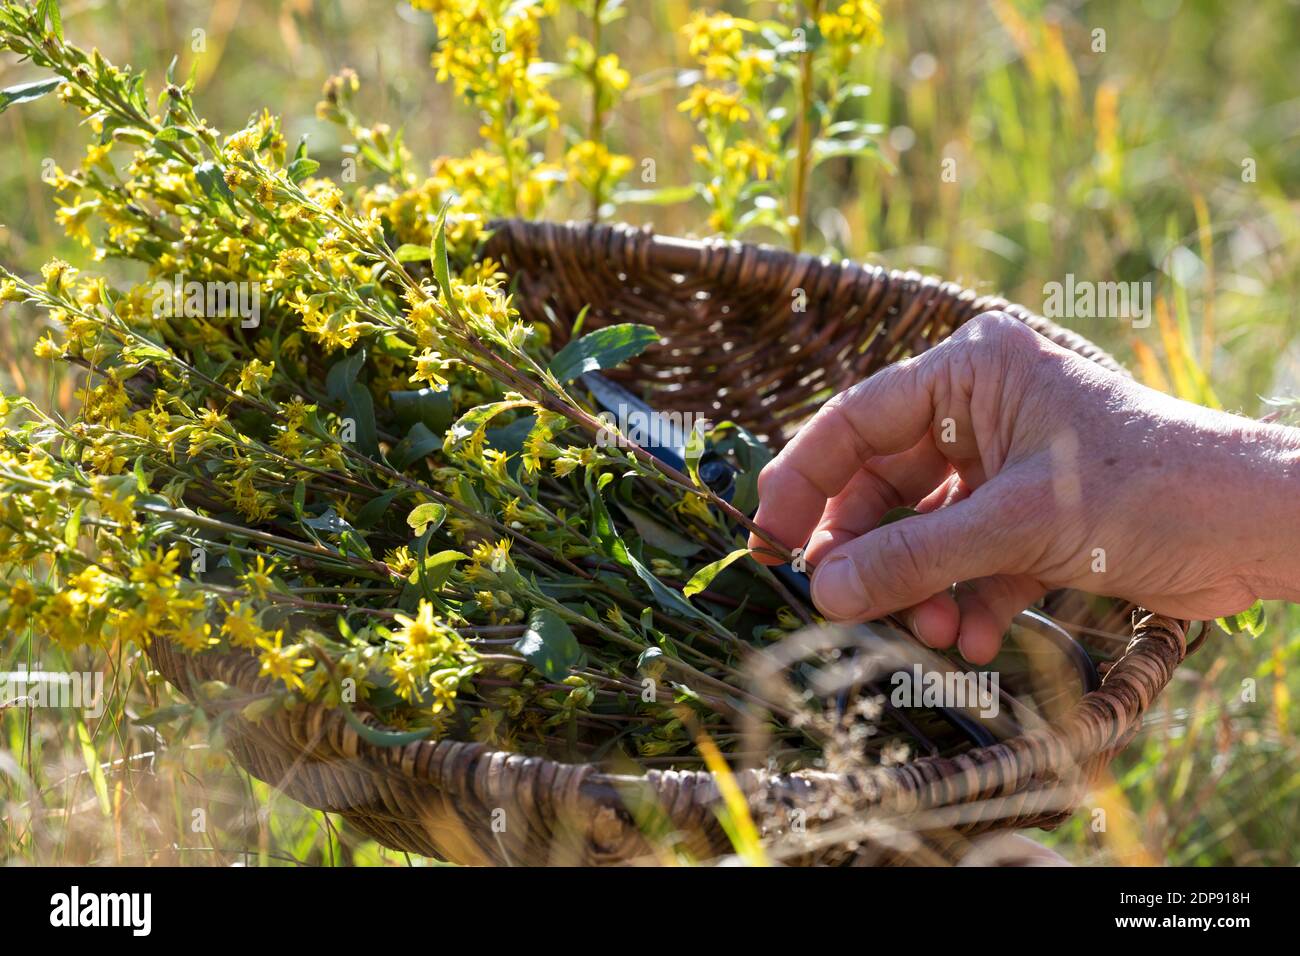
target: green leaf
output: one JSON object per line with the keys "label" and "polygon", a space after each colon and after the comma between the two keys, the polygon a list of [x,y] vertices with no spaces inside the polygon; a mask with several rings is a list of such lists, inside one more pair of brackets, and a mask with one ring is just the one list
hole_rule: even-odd
{"label": "green leaf", "polygon": [[84,501],[79,501],[73,510],[66,524],[64,534],[64,541],[69,549],[76,549],[80,531],[80,527]]}
{"label": "green leaf", "polygon": [[454,418],[454,409],[449,389],[422,388],[417,390],[391,391],[388,396],[391,407],[398,420],[403,424],[409,426],[419,422],[424,424],[434,434],[441,435],[445,433]]}
{"label": "green leaf", "polygon": [[644,190],[622,190],[614,193],[612,200],[615,204],[672,205],[693,200],[699,193],[695,186],[690,185]]}
{"label": "green leaf", "polygon": [[131,719],[131,723],[150,726],[160,726],[191,714],[194,709],[194,705],[188,702],[168,706],[153,710]]}
{"label": "green leaf", "polygon": [[715,450],[721,454],[733,454],[741,469],[736,476],[731,504],[743,514],[751,514],[757,509],[759,502],[757,490],[758,477],[764,467],[773,457],[773,451],[746,429],[733,422],[723,422],[714,428]]}
{"label": "green leaf", "polygon": [[358,449],[372,457],[378,453],[378,440],[377,427],[372,396],[367,388],[359,383],[353,383],[350,389],[346,410],[356,423],[357,430],[356,435]]}
{"label": "green leaf", "polygon": [[628,518],[645,544],[676,557],[690,557],[699,552],[703,547],[700,543],[690,540],[648,514],[625,505],[620,505],[623,512]]}
{"label": "green leaf", "polygon": [[889,510],[883,515],[878,523],[877,527],[881,527],[920,514],[915,509],[907,506],[900,506]]}
{"label": "green leaf", "polygon": [[443,443],[442,437],[432,432],[422,423],[416,422],[411,428],[406,437],[393,448],[388,457],[393,466],[399,470],[403,470],[413,463],[440,449]]}
{"label": "green leaf", "polygon": [[853,157],[865,155],[876,152],[878,148],[877,144],[872,140],[864,137],[859,138],[830,140],[822,139],[815,142],[812,149],[811,164],[813,168],[831,159],[841,157]]}
{"label": "green leaf", "polygon": [[[114,129],[112,136],[113,141],[128,143],[141,146],[146,146],[153,142],[149,134],[143,129],[132,126],[120,126]],[[225,186],[224,179],[218,175],[221,185]],[[228,188],[223,191],[228,193]]]}
{"label": "green leaf", "polygon": [[434,733],[434,727],[405,732],[382,731],[372,727],[360,720],[345,701],[339,705],[349,726],[366,742],[379,747],[400,747],[426,739]]}
{"label": "green leaf", "polygon": [[449,198],[444,204],[435,222],[433,242],[431,252],[431,262],[439,288],[454,318],[459,319],[459,312],[453,300],[449,264],[446,250],[445,229],[446,215],[451,202]]}
{"label": "green leaf", "polygon": [[531,615],[526,633],[512,646],[538,670],[553,681],[561,681],[569,675],[571,669],[581,661],[583,654],[578,640],[566,622],[557,613],[545,608],[536,608]]}
{"label": "green leaf", "polygon": [[301,518],[302,524],[314,530],[329,534],[340,534],[351,529],[352,525],[340,516],[332,506],[318,516]]}
{"label": "green leaf", "polygon": [[570,338],[575,337],[579,335],[584,325],[590,309],[590,305],[584,305],[580,310],[570,327]]}
{"label": "green leaf", "polygon": [[77,732],[81,753],[101,811],[106,817],[111,815],[111,806],[109,800],[106,776],[102,767],[92,738],[84,721],[77,719]]}
{"label": "green leaf", "polygon": [[453,550],[445,550],[426,558],[411,575],[412,583],[415,583],[416,579],[436,592],[445,584],[456,564],[461,561],[467,559],[467,555],[459,551]]}
{"label": "green leaf", "polygon": [[232,211],[237,213],[234,196],[226,182],[220,169],[211,161],[206,161],[194,167],[194,175],[206,194],[211,198],[222,197]]}
{"label": "green leaf", "polygon": [[704,483],[699,474],[699,468],[701,460],[706,450],[706,444],[703,432],[698,428],[692,428],[688,434],[683,452],[684,461],[689,475],[698,486],[704,487]]}
{"label": "green leaf", "polygon": [[393,500],[401,493],[402,489],[394,488],[370,500],[355,515],[353,523],[355,527],[362,529],[369,529],[380,520],[390,507]]}
{"label": "green leaf", "polygon": [[648,646],[639,656],[636,663],[636,668],[638,672],[644,671],[648,665],[661,664],[664,653],[662,649],[656,646]]}
{"label": "green leaf", "polygon": [[482,430],[486,430],[487,424],[498,415],[515,408],[528,407],[530,402],[510,399],[479,405],[466,411],[451,427],[448,432],[448,437],[452,446],[456,445]]}
{"label": "green leaf", "polygon": [[1216,623],[1229,634],[1247,633],[1253,638],[1259,637],[1263,633],[1266,623],[1266,613],[1262,602],[1256,601],[1253,605],[1240,613],[1223,618],[1216,619]]}
{"label": "green leaf", "polygon": [[436,503],[424,503],[419,505],[411,511],[407,518],[407,523],[416,535],[422,535],[432,525],[435,530],[440,527],[447,513],[446,505]]}
{"label": "green leaf", "polygon": [[394,252],[395,258],[400,262],[419,262],[428,261],[430,253],[429,250],[422,246],[408,243],[400,245]]}
{"label": "green leaf", "polygon": [[135,480],[136,491],[140,494],[147,494],[150,489],[148,475],[145,470],[145,457],[142,455],[135,460],[132,473]]}
{"label": "green leaf", "polygon": [[62,44],[64,36],[60,10],[57,0],[39,0],[37,7],[37,15],[42,25],[49,23],[53,33]]}
{"label": "green leaf", "polygon": [[341,359],[333,364],[327,372],[326,380],[327,394],[336,401],[346,402],[349,387],[357,378],[365,360],[366,352],[364,348],[350,355],[346,355]]}
{"label": "green leaf", "polygon": [[320,162],[306,157],[302,157],[292,161],[285,171],[292,182],[297,183],[310,176],[320,168]]}
{"label": "green leaf", "polygon": [[683,594],[688,598],[706,589],[716,576],[731,564],[740,558],[750,553],[748,548],[733,551],[724,557],[705,566],[695,573],[683,589]]}
{"label": "green leaf", "polygon": [[345,416],[352,419],[356,427],[356,446],[364,454],[372,456],[378,452],[378,440],[373,398],[367,387],[359,382],[357,378],[366,358],[365,348],[340,360],[329,368],[326,379],[327,391],[331,398],[343,404]]}
{"label": "green leaf", "polygon": [[373,554],[364,538],[354,529],[350,527],[340,533],[340,552],[346,555],[357,555],[369,561],[373,559]]}
{"label": "green leaf", "polygon": [[25,83],[0,90],[0,113],[11,106],[35,100],[56,89],[60,82],[58,78]]}
{"label": "green leaf", "polygon": [[658,342],[659,334],[651,326],[629,323],[622,323],[600,329],[571,342],[555,355],[550,364],[550,370],[561,383],[566,383],[585,373],[614,367],[642,353],[650,345]]}
{"label": "green leaf", "polygon": [[589,484],[588,491],[593,513],[592,530],[597,541],[605,552],[625,567],[631,568],[640,580],[648,587],[656,601],[663,610],[701,622],[715,629],[719,626],[715,619],[696,608],[676,590],[662,583],[654,573],[631,553],[615,528],[607,508],[597,489]]}

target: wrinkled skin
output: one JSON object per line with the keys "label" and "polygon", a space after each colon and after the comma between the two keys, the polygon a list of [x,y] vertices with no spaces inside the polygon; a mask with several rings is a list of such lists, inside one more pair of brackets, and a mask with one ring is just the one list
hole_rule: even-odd
{"label": "wrinkled skin", "polygon": [[[830,621],[857,622],[902,610],[920,639],[935,648],[957,646],[969,662],[991,661],[1013,616],[1053,588],[1068,587],[1125,599],[1170,616],[1202,620],[1239,612],[1259,598],[1295,599],[1300,593],[1300,431],[1206,409],[1159,393],[1056,346],[1009,316],[991,311],[974,319],[938,347],[880,371],[830,400],[760,474],[758,525],[790,549],[807,545],[814,602]],[[877,528],[883,513],[898,505],[913,505],[923,514]],[[765,547],[754,535],[750,547]]]}

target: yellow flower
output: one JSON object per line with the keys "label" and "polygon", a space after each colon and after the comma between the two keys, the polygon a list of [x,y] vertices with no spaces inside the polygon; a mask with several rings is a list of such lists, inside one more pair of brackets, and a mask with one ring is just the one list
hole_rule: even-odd
{"label": "yellow flower", "polygon": [[265,599],[268,594],[276,589],[274,581],[271,574],[272,568],[262,555],[258,555],[253,566],[241,576],[241,583],[259,599]]}
{"label": "yellow flower", "polygon": [[255,127],[248,127],[233,134],[226,139],[223,147],[227,156],[234,158],[248,158],[254,152],[262,137],[261,130]]}
{"label": "yellow flower", "polygon": [[313,658],[303,656],[303,646],[296,644],[284,648],[283,644],[284,630],[277,630],[273,636],[264,635],[257,640],[257,646],[261,649],[258,656],[261,666],[258,674],[282,681],[290,690],[305,690],[305,685],[300,675],[313,666]]}
{"label": "yellow flower", "polygon": [[56,221],[64,228],[66,235],[81,242],[83,246],[89,247],[93,244],[87,227],[92,214],[100,207],[98,199],[71,206],[60,207],[56,213]]}
{"label": "yellow flower", "polygon": [[471,720],[470,733],[474,739],[483,743],[492,744],[500,744],[500,736],[501,726],[505,719],[505,713],[500,710],[485,708]]}
{"label": "yellow flower", "polygon": [[252,649],[267,633],[257,622],[257,615],[255,611],[237,599],[228,609],[227,614],[221,626],[221,631],[232,645]]}
{"label": "yellow flower", "polygon": [[748,140],[739,142],[725,150],[722,157],[724,166],[731,172],[748,174],[758,179],[766,179],[770,169],[777,161],[776,155]]}
{"label": "yellow flower", "polygon": [[435,351],[428,350],[417,356],[415,361],[416,369],[411,375],[409,380],[413,382],[424,382],[435,388],[442,388],[447,386],[449,382],[445,374],[451,365],[451,361]]}
{"label": "yellow flower", "polygon": [[157,624],[145,608],[135,608],[133,609],[114,609],[109,614],[109,630],[122,640],[132,642],[141,647],[146,647]]}
{"label": "yellow flower", "polygon": [[64,350],[62,346],[55,342],[51,335],[47,334],[38,340],[33,350],[35,355],[39,358],[46,360],[54,360],[62,357]]}
{"label": "yellow flower", "polygon": [[176,572],[179,565],[180,556],[178,549],[172,548],[164,552],[160,545],[151,555],[146,554],[132,569],[130,575],[131,581],[161,590],[174,587],[178,579]]}
{"label": "yellow flower", "polygon": [[48,291],[57,292],[65,284],[73,279],[77,275],[77,270],[70,266],[66,261],[59,259],[54,259],[42,266],[41,273]]}
{"label": "yellow flower", "polygon": [[73,588],[73,600],[91,607],[100,607],[104,602],[110,578],[98,567],[91,565],[72,577],[69,582]]}
{"label": "yellow flower", "polygon": [[699,58],[720,54],[736,54],[743,48],[745,32],[752,32],[757,26],[754,21],[737,17],[724,13],[711,14],[704,11],[696,11],[690,21],[681,30],[687,36],[690,55]]}
{"label": "yellow flower", "polygon": [[401,653],[411,660],[425,662],[434,660],[450,652],[466,649],[467,646],[454,629],[435,617],[433,605],[424,600],[420,600],[415,618],[402,614],[395,615],[396,622],[402,625],[401,629],[393,633],[392,640],[402,648]]}
{"label": "yellow flower", "polygon": [[263,386],[269,382],[274,374],[275,362],[264,363],[259,359],[253,359],[244,366],[240,373],[237,389],[238,394],[249,394],[260,395]]}
{"label": "yellow flower", "polygon": [[216,638],[212,635],[210,625],[204,620],[200,612],[187,617],[174,627],[168,635],[171,640],[179,646],[192,653],[202,651],[216,643]]}
{"label": "yellow flower", "polygon": [[28,580],[24,578],[19,578],[10,585],[7,597],[9,604],[7,619],[8,626],[13,629],[22,627],[27,621],[36,604],[38,596],[36,591]]}
{"label": "yellow flower", "polygon": [[632,169],[633,162],[630,156],[611,153],[602,143],[586,140],[576,144],[569,149],[565,157],[570,177],[590,192],[595,192],[607,182],[616,181]]}
{"label": "yellow flower", "polygon": [[851,48],[863,43],[879,43],[881,39],[881,14],[876,0],[846,0],[821,14],[818,20],[818,27],[825,40],[833,46]]}
{"label": "yellow flower", "polygon": [[415,568],[416,563],[414,557],[407,546],[402,546],[387,553],[384,558],[384,563],[389,567],[393,574],[406,578]]}
{"label": "yellow flower", "polygon": [[630,74],[620,66],[619,57],[615,54],[611,53],[603,55],[597,60],[596,73],[598,81],[602,86],[615,91],[624,91],[630,84]]}
{"label": "yellow flower", "polygon": [[119,479],[105,477],[97,477],[92,486],[92,492],[102,517],[126,527],[132,527],[134,520],[133,504],[135,500],[135,494],[125,490],[124,483]]}
{"label": "yellow flower", "polygon": [[687,98],[678,105],[679,111],[688,113],[694,118],[699,119],[716,118],[732,124],[747,121],[751,115],[748,108],[741,100],[738,94],[715,89],[705,86],[695,86]]}

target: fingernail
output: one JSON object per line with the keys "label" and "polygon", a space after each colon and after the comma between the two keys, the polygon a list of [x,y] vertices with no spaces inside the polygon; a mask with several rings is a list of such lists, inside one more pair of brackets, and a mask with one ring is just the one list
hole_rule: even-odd
{"label": "fingernail", "polygon": [[905,625],[919,641],[927,646],[933,646],[931,642],[927,638],[920,625],[920,616],[916,609],[912,608],[900,613]]}
{"label": "fingernail", "polygon": [[832,532],[823,530],[818,532],[813,535],[808,544],[807,551],[811,552],[820,545],[830,543],[833,539]]}
{"label": "fingernail", "polygon": [[854,563],[847,555],[832,555],[819,566],[813,577],[812,588],[814,602],[825,616],[836,619],[847,619],[859,616],[865,610],[861,581]]}

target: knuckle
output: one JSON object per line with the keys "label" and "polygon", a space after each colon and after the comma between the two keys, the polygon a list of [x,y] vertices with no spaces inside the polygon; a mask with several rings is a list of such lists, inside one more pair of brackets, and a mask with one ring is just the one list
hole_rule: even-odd
{"label": "knuckle", "polygon": [[996,310],[983,313],[963,325],[967,341],[981,350],[993,354],[1001,354],[1026,352],[1034,349],[1040,337],[1028,326],[1005,312]]}
{"label": "knuckle", "polygon": [[950,354],[947,371],[948,380],[956,393],[970,395],[979,383],[985,381],[1000,390],[1005,389],[1011,380],[1034,375],[1033,371],[1047,354],[1046,340],[1024,323],[1003,312],[994,311],[984,313],[971,320],[959,330],[960,342],[954,335],[954,348]]}

